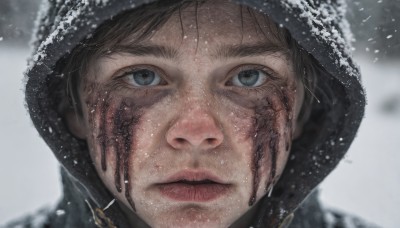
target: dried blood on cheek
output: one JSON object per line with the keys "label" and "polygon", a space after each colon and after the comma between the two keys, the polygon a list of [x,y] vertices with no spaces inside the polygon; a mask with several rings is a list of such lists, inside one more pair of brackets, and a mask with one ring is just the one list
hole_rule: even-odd
{"label": "dried blood on cheek", "polygon": [[96,132],[95,130],[96,126],[95,121],[98,121],[98,132],[93,141],[100,147],[101,167],[103,171],[107,171],[108,158],[110,157],[108,153],[115,152],[115,166],[114,177],[115,187],[119,193],[122,191],[121,182],[121,174],[122,172],[124,186],[125,190],[124,191],[125,197],[131,207],[135,210],[135,205],[130,193],[132,187],[130,182],[131,166],[130,157],[132,156],[134,149],[132,148],[134,144],[133,139],[136,127],[142,112],[142,107],[136,104],[129,99],[124,98],[116,99],[112,98],[109,91],[98,91],[96,95],[88,99],[87,103],[90,111],[89,114],[89,121],[92,128],[92,132]]}
{"label": "dried blood on cheek", "polygon": [[[276,172],[277,170],[277,161],[279,150],[280,141],[285,139],[285,148],[287,153],[289,151],[292,138],[292,112],[294,104],[293,93],[290,92],[288,86],[283,87],[283,89],[278,89],[274,87],[274,93],[261,99],[259,103],[255,106],[254,129],[252,132],[253,136],[253,159],[252,163],[253,181],[253,187],[251,196],[249,200],[249,206],[251,206],[255,203],[257,191],[259,186],[261,176],[260,169],[264,160],[266,152],[269,152],[268,160],[270,169],[270,173],[266,184],[265,191],[271,188],[275,183],[279,177]],[[278,122],[283,114],[285,123],[283,125]],[[282,130],[284,133],[284,138],[279,137]],[[279,129],[282,125],[287,129]],[[295,90],[292,87],[291,90]]]}

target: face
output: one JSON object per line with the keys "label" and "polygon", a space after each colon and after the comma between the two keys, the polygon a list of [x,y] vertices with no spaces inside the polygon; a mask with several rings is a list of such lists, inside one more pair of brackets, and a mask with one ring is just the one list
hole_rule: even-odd
{"label": "face", "polygon": [[254,18],[244,9],[240,18],[240,6],[220,1],[211,1],[197,8],[189,7],[173,15],[166,24],[152,34],[150,38],[134,43],[127,41],[120,44],[118,49],[93,61],[79,91],[84,114],[79,123],[73,118],[69,120],[74,132],[87,140],[91,157],[102,181],[120,203],[129,209],[127,213],[135,213],[152,227],[227,227],[238,219],[260,199],[270,191],[285,167],[296,126],[296,121],[303,99],[303,88],[293,71],[293,65],[286,51],[279,47],[274,39],[268,37],[268,25],[263,16],[256,14]]}

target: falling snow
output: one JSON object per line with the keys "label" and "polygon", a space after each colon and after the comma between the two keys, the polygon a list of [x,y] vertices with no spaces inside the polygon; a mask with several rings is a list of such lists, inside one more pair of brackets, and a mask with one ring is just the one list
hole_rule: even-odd
{"label": "falling snow", "polygon": [[[398,164],[400,160],[398,150],[400,146],[397,133],[400,128],[400,114],[382,112],[378,104],[389,97],[400,96],[397,86],[400,82],[398,75],[399,70],[397,62],[371,64],[371,60],[361,59],[361,69],[363,74],[369,102],[366,118],[361,126],[360,131],[346,158],[321,186],[321,196],[324,204],[358,215],[386,228],[395,228],[400,223],[400,219],[397,215],[397,208],[400,203],[398,195],[400,191],[400,183],[392,181],[398,177]],[[39,138],[25,112],[21,87],[21,76],[25,66],[25,60],[28,53],[17,49],[0,49],[0,64],[6,75],[11,75],[15,77],[4,77],[1,89],[1,97],[10,98],[2,101],[4,106],[10,108],[0,112],[0,123],[2,127],[0,133],[0,139],[3,146],[3,153],[7,153],[8,159],[0,160],[0,166],[9,172],[0,173],[0,181],[8,180],[10,173],[19,173],[24,181],[10,182],[9,188],[4,188],[0,198],[0,224],[11,219],[33,211],[42,206],[51,204],[57,201],[61,193],[59,182],[59,168],[50,150]],[[22,164],[18,167],[12,164],[18,163],[20,157],[31,164]],[[376,128],[388,134],[376,134]],[[386,143],[385,150],[380,150],[382,143]],[[30,194],[25,194],[26,189],[30,189]],[[24,138],[24,143],[20,143],[20,138]],[[385,178],[382,178],[381,173],[385,173]],[[368,188],[368,194],[360,194],[365,192]],[[324,159],[331,159],[327,155]],[[385,186],[385,188],[380,188],[376,186]]]}

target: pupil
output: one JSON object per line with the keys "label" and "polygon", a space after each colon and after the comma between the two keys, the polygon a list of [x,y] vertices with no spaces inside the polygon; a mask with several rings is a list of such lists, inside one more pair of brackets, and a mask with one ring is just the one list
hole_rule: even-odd
{"label": "pupil", "polygon": [[259,78],[259,74],[258,70],[247,70],[239,73],[238,78],[241,83],[246,86],[252,86],[257,82]]}
{"label": "pupil", "polygon": [[144,69],[143,70],[139,70],[134,72],[133,75],[135,82],[140,85],[149,85],[154,81],[155,77],[155,73],[151,71]]}

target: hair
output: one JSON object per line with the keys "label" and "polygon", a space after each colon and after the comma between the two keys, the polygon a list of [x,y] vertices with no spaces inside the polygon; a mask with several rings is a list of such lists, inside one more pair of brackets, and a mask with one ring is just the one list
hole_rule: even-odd
{"label": "hair", "polygon": [[[70,54],[66,56],[58,62],[56,69],[63,77],[62,89],[58,92],[63,101],[59,109],[60,112],[65,112],[66,109],[73,108],[79,115],[83,115],[79,95],[79,87],[85,77],[91,60],[101,56],[106,55],[118,45],[129,38],[131,43],[139,42],[148,38],[152,35],[154,31],[162,27],[174,13],[179,13],[182,31],[181,38],[183,38],[184,34],[181,11],[189,6],[194,6],[197,14],[198,7],[208,0],[181,0],[179,1],[160,1],[142,6],[133,10],[126,11],[100,25],[96,30],[91,37],[79,43]],[[257,32],[261,32],[267,39],[272,39],[287,50],[293,64],[295,75],[301,80],[305,90],[305,95],[303,104],[298,119],[299,124],[304,124],[310,116],[311,108],[314,98],[313,91],[315,91],[317,76],[323,69],[315,58],[301,47],[286,28],[280,26],[269,18],[267,15],[262,14],[264,19],[268,22],[267,34],[261,27],[259,21],[259,16],[250,8],[246,6],[240,6],[240,15],[242,22],[242,32],[243,30],[243,12],[248,12],[255,25]],[[130,38],[134,35],[134,39]]]}

